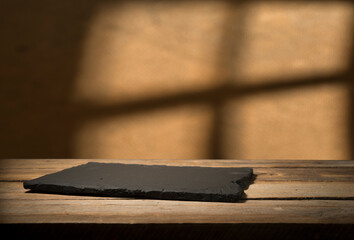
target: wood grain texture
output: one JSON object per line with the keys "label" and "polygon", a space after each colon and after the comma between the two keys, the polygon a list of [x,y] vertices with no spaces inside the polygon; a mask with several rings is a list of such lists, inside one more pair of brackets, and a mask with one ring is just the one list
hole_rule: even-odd
{"label": "wood grain texture", "polygon": [[99,162],[104,162],[134,164],[159,165],[188,166],[199,166],[222,167],[233,167],[231,166],[240,167],[284,167],[288,168],[297,167],[304,167],[308,168],[317,167],[354,167],[354,161],[344,160],[229,160],[217,159],[219,160],[201,159],[194,160],[190,159],[119,159],[0,159],[0,167],[13,168],[34,168],[34,163],[37,168],[50,167],[55,168],[64,166],[64,167],[83,164],[90,161]]}
{"label": "wood grain texture", "polygon": [[0,160],[0,181],[20,181],[32,179],[47,174],[56,172],[68,168],[89,162],[89,161],[134,164],[158,165],[179,166],[192,166],[215,167],[253,167],[257,176],[256,181],[336,181],[347,181],[352,182],[354,178],[354,161],[308,160],[216,160],[140,160],[94,159],[5,159]]}
{"label": "wood grain texture", "polygon": [[127,200],[40,200],[4,200],[0,201],[2,208],[0,209],[1,215],[1,223],[108,223],[266,223],[353,223],[354,213],[354,201],[312,200],[297,201],[275,200],[264,201],[250,200],[243,203],[237,203],[233,204],[225,203],[149,200],[132,200]]}
{"label": "wood grain texture", "polygon": [[254,183],[246,191],[242,201],[238,203],[223,203],[130,199],[106,197],[78,196],[32,193],[24,189],[21,181],[37,177],[91,161],[86,159],[74,160],[20,159],[22,160],[0,160],[0,223],[7,223],[170,223],[347,223],[354,224],[354,161],[284,161],[276,160],[272,161],[250,160],[101,160],[93,160],[99,162],[136,163],[185,166],[242,167],[253,167],[256,177]]}
{"label": "wood grain texture", "polygon": [[315,182],[353,182],[354,178],[354,165],[353,161],[318,161],[310,160],[306,161],[302,160],[289,160],[285,161],[281,160],[271,160],[267,161],[257,160],[219,160],[215,161],[211,160],[123,160],[97,159],[93,160],[87,159],[75,159],[67,160],[61,159],[57,160],[35,159],[6,160],[0,160],[0,181],[23,181],[39,177],[44,175],[89,162],[89,161],[134,164],[159,165],[180,166],[226,167],[252,167],[256,176],[256,183],[268,181],[275,182],[282,181]]}
{"label": "wood grain texture", "polygon": [[[309,183],[267,182],[257,183],[251,185],[245,192],[243,199],[262,199],[266,200],[273,199],[306,198],[310,199],[315,198],[332,198],[337,199],[350,198],[354,198],[354,184],[350,183],[325,183],[311,182]],[[115,199],[117,198],[101,197],[95,197],[77,196],[54,194],[33,193],[23,188],[23,182],[0,182],[0,200],[22,199],[23,200],[40,200],[55,199],[59,200],[74,199]]]}

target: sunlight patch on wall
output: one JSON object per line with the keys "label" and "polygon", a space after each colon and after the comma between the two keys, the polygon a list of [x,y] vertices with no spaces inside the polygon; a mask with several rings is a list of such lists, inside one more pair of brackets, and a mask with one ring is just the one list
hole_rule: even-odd
{"label": "sunlight patch on wall", "polygon": [[249,5],[245,21],[247,31],[245,33],[243,44],[238,60],[235,64],[237,78],[234,83],[247,84],[256,84],[268,82],[300,80],[307,77],[333,75],[347,71],[349,62],[352,42],[354,9],[352,3],[339,1],[327,2],[307,2],[297,1],[295,2],[254,2]]}
{"label": "sunlight patch on wall", "polygon": [[[342,78],[337,77],[339,83],[299,86],[294,90],[290,85],[271,92],[261,84],[314,80],[329,76],[336,80],[335,76],[349,72],[353,21],[353,6],[348,2],[262,2],[252,1],[239,5],[238,1],[217,2],[211,1],[152,2],[135,1],[105,3],[99,8],[90,28],[83,49],[82,62],[75,88],[74,101],[96,109],[105,106],[117,109],[96,118],[93,110],[90,119],[85,119],[78,130],[76,141],[78,158],[209,158],[213,129],[221,129],[222,155],[228,158],[267,159],[350,159],[349,139],[348,91]],[[170,96],[182,99],[188,94],[188,99],[182,100],[183,106],[163,104],[146,111],[142,108],[136,112],[119,113],[119,108],[130,102],[142,106],[151,99],[165,99],[167,104]],[[247,85],[260,86],[256,93],[232,95],[232,89],[218,88],[224,81],[236,88],[241,84],[247,91]],[[222,98],[221,103],[226,102],[220,89],[227,91],[228,105],[219,106],[223,111],[213,110],[216,98]],[[217,112],[222,112],[220,126],[215,128],[213,121]],[[203,90],[208,90],[212,99],[198,99],[203,94]],[[189,101],[197,98],[199,105]],[[217,93],[213,94],[214,87]]]}
{"label": "sunlight patch on wall", "polygon": [[75,91],[75,100],[80,101],[92,101],[103,104],[125,100],[145,98],[158,95],[205,89],[215,86],[219,82],[214,76],[215,54],[218,50],[221,39],[220,29],[224,22],[224,11],[227,5],[222,2],[197,1],[185,2],[123,2],[104,4],[98,11],[89,30],[83,52],[81,68]]}
{"label": "sunlight patch on wall", "polygon": [[211,116],[208,106],[197,106],[175,107],[156,111],[152,111],[136,114],[98,119],[87,123],[82,126],[76,139],[77,145],[76,156],[79,158],[123,158],[127,159],[136,158],[146,159],[167,158],[196,158],[207,157],[208,153],[206,147],[209,143],[209,132],[211,121]]}
{"label": "sunlight patch on wall", "polygon": [[[227,108],[228,115],[227,124],[225,124],[226,133],[225,146],[225,153],[231,158],[235,156],[246,159],[350,159],[350,150],[347,143],[349,131],[348,128],[348,89],[343,85],[334,85],[326,85],[282,91],[271,93],[265,93],[254,96],[249,96],[234,102],[230,101]],[[237,146],[233,145],[235,142]]]}

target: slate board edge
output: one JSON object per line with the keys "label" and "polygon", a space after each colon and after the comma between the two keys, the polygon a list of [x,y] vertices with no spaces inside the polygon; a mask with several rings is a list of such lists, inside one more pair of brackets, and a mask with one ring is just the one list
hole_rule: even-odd
{"label": "slate board edge", "polygon": [[[149,167],[170,167],[187,168],[185,167],[194,168],[214,168],[216,167],[187,166],[154,165],[132,164],[109,163],[90,162],[65,169],[30,180],[24,181],[23,186],[25,189],[29,189],[33,192],[44,193],[51,193],[65,195],[73,195],[96,196],[125,197],[141,199],[150,199],[173,200],[201,201],[222,202],[235,202],[239,201],[243,194],[245,189],[247,189],[251,182],[253,174],[253,168],[241,167],[241,169],[250,169],[250,174],[248,178],[246,177],[236,182],[242,190],[237,193],[225,195],[226,194],[215,194],[197,193],[175,192],[153,191],[147,192],[135,190],[119,189],[105,189],[101,191],[95,188],[81,188],[69,186],[61,186],[49,184],[40,184],[34,183],[38,180],[49,175],[55,174],[63,171],[94,163],[95,164],[106,164],[127,165],[131,165]],[[230,168],[222,168],[226,170]]]}
{"label": "slate board edge", "polygon": [[236,202],[240,199],[243,194],[243,191],[233,194],[226,195],[224,194],[213,194],[197,193],[175,192],[152,191],[148,192],[140,191],[134,191],[123,189],[106,189],[101,192],[97,189],[93,188],[79,188],[68,186],[61,186],[46,184],[35,184],[33,185],[26,185],[25,189],[31,189],[31,192],[40,193],[49,193],[65,195],[92,196],[118,197],[122,198],[127,197],[127,198],[144,199],[150,199],[171,200],[198,201],[221,202]]}

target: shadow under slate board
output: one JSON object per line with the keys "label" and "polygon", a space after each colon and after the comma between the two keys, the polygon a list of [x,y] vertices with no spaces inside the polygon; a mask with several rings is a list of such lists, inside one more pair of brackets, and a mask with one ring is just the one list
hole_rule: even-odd
{"label": "shadow under slate board", "polygon": [[34,192],[81,195],[109,196],[120,197],[145,198],[156,199],[229,202],[235,202],[241,198],[244,190],[248,188],[253,174],[252,168],[225,168],[174,166],[150,165],[121,164],[115,163],[103,163],[89,162],[89,163],[67,169],[24,182],[24,189],[30,189]]}

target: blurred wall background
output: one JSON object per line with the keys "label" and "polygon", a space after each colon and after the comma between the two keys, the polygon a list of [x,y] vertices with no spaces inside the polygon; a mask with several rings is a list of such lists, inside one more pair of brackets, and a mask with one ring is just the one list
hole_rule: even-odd
{"label": "blurred wall background", "polygon": [[354,135],[353,46],[354,5],[349,1],[171,1],[118,1],[110,0],[96,1],[0,0],[0,158],[223,158],[246,159],[354,159]]}

